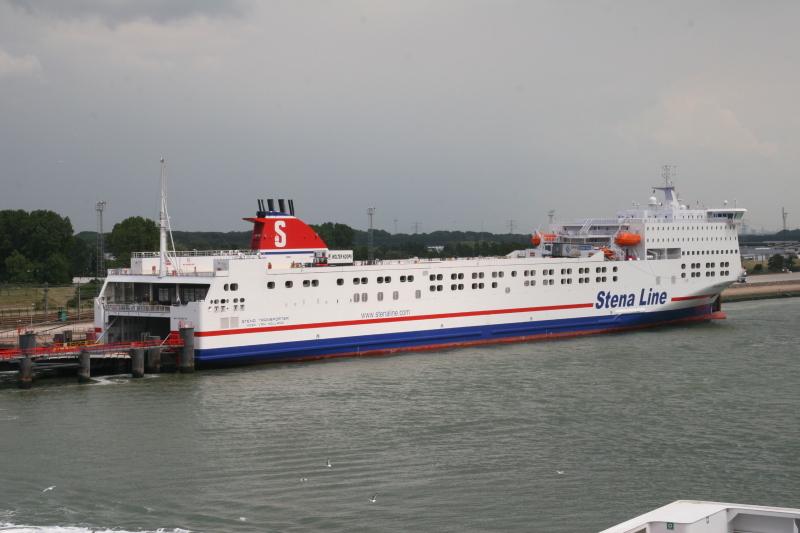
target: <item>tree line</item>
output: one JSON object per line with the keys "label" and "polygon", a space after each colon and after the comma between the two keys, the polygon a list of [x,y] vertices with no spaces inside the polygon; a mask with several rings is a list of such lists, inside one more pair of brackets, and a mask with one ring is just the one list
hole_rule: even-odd
{"label": "tree line", "polygon": [[[74,234],[70,219],[48,210],[1,210],[0,215],[0,281],[15,283],[44,283],[57,284],[70,283],[72,278],[96,274],[98,264],[97,233],[87,231]],[[518,234],[510,235],[454,231],[439,231],[426,234],[391,234],[383,230],[373,230],[374,258],[383,259],[490,256],[507,254],[511,251],[528,247],[530,236]],[[128,218],[114,225],[112,231],[105,235],[106,268],[129,267],[132,252],[158,251],[159,231],[154,221],[137,216]],[[251,232],[197,232],[173,231],[175,250],[219,250],[248,249]],[[340,223],[328,222],[311,226],[331,249],[352,249],[356,260],[367,260],[369,253],[367,246],[368,233]]]}

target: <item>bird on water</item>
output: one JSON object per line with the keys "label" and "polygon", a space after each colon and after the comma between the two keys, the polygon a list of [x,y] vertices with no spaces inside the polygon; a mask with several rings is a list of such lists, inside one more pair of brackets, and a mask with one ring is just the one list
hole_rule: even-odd
{"label": "bird on water", "polygon": [[332,467],[332,463],[331,465],[330,460],[329,457],[326,461],[326,465],[324,466],[328,467]]}
{"label": "bird on water", "polygon": [[374,503],[375,502],[376,502],[377,497],[377,493],[376,492],[370,501]]}
{"label": "bird on water", "polygon": [[43,490],[42,492],[46,492],[51,490],[55,488],[56,488],[56,486],[52,486],[50,487],[49,487]]}

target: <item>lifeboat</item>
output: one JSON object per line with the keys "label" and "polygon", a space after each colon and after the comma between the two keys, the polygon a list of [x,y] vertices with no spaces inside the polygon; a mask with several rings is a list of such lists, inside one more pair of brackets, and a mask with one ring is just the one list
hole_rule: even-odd
{"label": "lifeboat", "polygon": [[615,243],[621,247],[625,247],[636,246],[641,240],[641,235],[631,234],[627,232],[620,232],[615,239]]}
{"label": "lifeboat", "polygon": [[553,242],[556,240],[556,236],[553,234],[544,234],[537,231],[532,237],[531,241],[534,246],[539,246],[542,241],[547,242]]}

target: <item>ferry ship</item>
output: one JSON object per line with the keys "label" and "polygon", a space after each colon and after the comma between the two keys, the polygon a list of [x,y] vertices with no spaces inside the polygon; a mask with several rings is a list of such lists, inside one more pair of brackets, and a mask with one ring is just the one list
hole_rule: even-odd
{"label": "ferry ship", "polygon": [[295,216],[293,201],[258,200],[256,217],[243,219],[253,225],[250,250],[177,252],[168,250],[169,222],[162,165],[162,207],[158,224],[161,236],[160,251],[133,254],[130,268],[110,270],[95,304],[94,325],[99,342],[125,342],[156,335],[162,339],[184,327],[193,327],[196,366],[205,366],[369,355],[559,338],[721,318],[720,293],[738,278],[741,268],[737,230],[746,209],[734,207],[710,208],[686,205],[677,194],[667,166],[663,180],[645,205],[636,204],[612,217],[551,221],[549,231],[533,234],[531,248],[499,257],[354,261],[352,250],[331,250],[314,230]]}

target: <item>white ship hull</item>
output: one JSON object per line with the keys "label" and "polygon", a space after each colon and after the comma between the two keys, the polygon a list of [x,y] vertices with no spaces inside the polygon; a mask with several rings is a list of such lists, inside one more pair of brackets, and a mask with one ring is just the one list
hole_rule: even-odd
{"label": "white ship hull", "polygon": [[[719,294],[737,278],[741,270],[736,223],[745,210],[685,209],[671,194],[671,187],[664,187],[667,205],[651,202],[648,208],[619,212],[615,218],[551,224],[552,243],[504,257],[443,260],[408,260],[353,265],[351,252],[330,252],[306,224],[282,212],[260,211],[254,226],[252,251],[180,255],[139,254],[126,271],[112,271],[96,303],[95,326],[102,342],[139,340],[143,335],[166,336],[184,326],[194,327],[195,359],[197,366],[366,355],[574,336],[725,317],[719,310]],[[326,253],[351,262],[343,266],[313,264]],[[621,230],[629,241],[619,238]]]}

